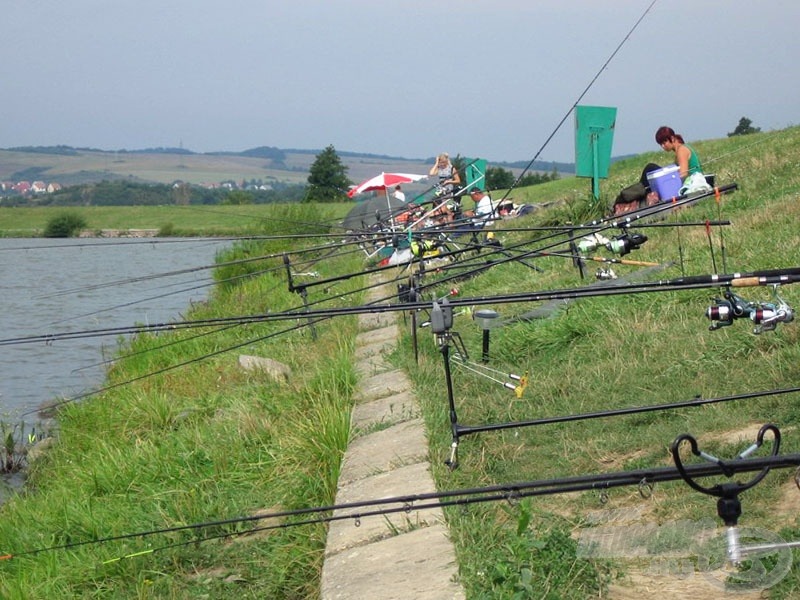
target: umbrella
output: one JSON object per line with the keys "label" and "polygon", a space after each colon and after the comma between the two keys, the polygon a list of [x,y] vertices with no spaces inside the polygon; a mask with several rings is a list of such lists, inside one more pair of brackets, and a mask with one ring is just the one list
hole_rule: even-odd
{"label": "umbrella", "polygon": [[388,197],[376,196],[359,203],[345,216],[342,223],[345,229],[352,230],[362,230],[370,228],[373,225],[388,218],[392,220],[394,215],[402,211],[406,207],[405,203],[390,195]]}
{"label": "umbrella", "polygon": [[365,181],[348,191],[348,197],[352,198],[353,196],[370,191],[385,190],[386,188],[393,187],[399,184],[415,182],[427,177],[427,175],[422,175],[403,173],[382,173]]}
{"label": "umbrella", "polygon": [[[378,219],[372,218],[369,224],[382,220],[388,216],[390,220],[392,228],[394,228],[394,216],[397,206],[393,209],[389,200],[394,198],[388,193],[388,188],[404,183],[409,183],[421,180],[427,177],[427,175],[422,175],[403,173],[388,173],[382,172],[381,174],[365,181],[348,191],[348,196],[351,198],[355,195],[371,191],[383,190],[386,197],[386,213]],[[349,227],[345,223],[345,227],[355,229],[359,227]],[[350,215],[344,219],[347,221]],[[400,202],[401,207],[404,204]]]}

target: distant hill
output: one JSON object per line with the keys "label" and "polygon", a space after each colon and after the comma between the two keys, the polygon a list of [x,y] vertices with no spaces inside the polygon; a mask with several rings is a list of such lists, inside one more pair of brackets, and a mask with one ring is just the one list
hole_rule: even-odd
{"label": "distant hill", "polygon": [[[183,148],[160,147],[135,150],[106,150],[58,145],[54,146],[28,146],[0,149],[0,181],[40,180],[68,185],[122,179],[133,181],[169,184],[178,181],[196,184],[208,184],[226,181],[272,181],[290,184],[306,183],[309,168],[321,150],[305,149],[284,149],[262,146],[238,152],[197,153]],[[408,158],[336,150],[348,170],[348,177],[356,183],[384,171],[427,173],[434,157]],[[549,172],[555,169],[566,175],[574,174],[574,164],[568,163],[538,162],[533,163],[532,171]],[[517,173],[527,166],[528,161],[510,162],[489,162],[489,166],[505,168]]]}

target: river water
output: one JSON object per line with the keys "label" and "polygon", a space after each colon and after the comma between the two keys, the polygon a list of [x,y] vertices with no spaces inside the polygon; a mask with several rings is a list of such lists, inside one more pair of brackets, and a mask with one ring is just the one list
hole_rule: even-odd
{"label": "river water", "polygon": [[[90,239],[0,239],[0,287],[3,297],[0,313],[0,340],[166,322],[179,320],[191,303],[206,299],[211,288],[211,269],[203,268],[213,264],[217,251],[222,250],[229,241],[154,238],[150,240]],[[0,344],[0,422],[34,424],[38,418],[36,412],[43,404],[58,398],[70,398],[103,386],[105,367],[101,362],[111,357],[117,346],[116,335],[24,344]]]}

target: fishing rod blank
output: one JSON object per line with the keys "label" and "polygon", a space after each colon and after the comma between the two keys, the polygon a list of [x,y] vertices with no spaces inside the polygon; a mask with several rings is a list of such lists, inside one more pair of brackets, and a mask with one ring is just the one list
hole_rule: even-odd
{"label": "fishing rod blank", "polygon": [[[459,423],[453,388],[450,345],[460,338],[457,333],[452,331],[453,321],[453,308],[446,297],[441,303],[434,301],[431,313],[431,328],[443,359],[451,434],[452,438],[450,456],[444,463],[452,470],[458,468],[458,450],[461,437],[476,433],[514,429],[539,425],[559,423],[666,410],[699,406],[749,398],[774,395],[800,391],[798,387],[710,399],[695,398],[689,401],[658,405],[609,410],[575,415],[476,425],[464,425]],[[459,342],[455,346],[459,354],[467,354],[460,350]]]}
{"label": "fishing rod blank", "polygon": [[[287,522],[267,528],[285,528],[301,525],[339,520],[358,520],[365,517],[451,506],[465,506],[470,504],[496,501],[503,502],[529,497],[588,491],[606,490],[618,487],[651,485],[684,479],[678,467],[650,467],[635,470],[588,474],[557,478],[510,482],[479,487],[400,495],[338,504],[263,513],[218,520],[116,535],[5,554],[0,559],[8,560],[50,551],[71,549],[77,547],[183,531],[192,531],[244,523],[311,515],[316,517],[299,523]],[[737,474],[757,472],[767,469],[797,467],[800,463],[800,454],[774,454],[764,457],[744,457],[736,460],[682,465],[683,471],[692,479],[723,476],[730,478]],[[232,532],[230,536],[252,533],[253,529],[241,532]],[[377,510],[366,510],[374,507],[384,507]]]}

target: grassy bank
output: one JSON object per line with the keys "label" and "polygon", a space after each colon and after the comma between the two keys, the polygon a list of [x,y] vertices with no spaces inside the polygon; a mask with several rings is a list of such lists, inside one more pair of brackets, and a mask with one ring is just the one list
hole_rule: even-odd
{"label": "grassy bank", "polygon": [[[81,542],[133,532],[256,515],[261,512],[333,503],[341,454],[347,443],[350,394],[355,380],[352,363],[355,318],[315,323],[316,340],[302,322],[283,322],[236,327],[195,329],[158,336],[140,335],[121,350],[121,358],[108,373],[108,384],[121,387],[80,402],[64,404],[58,411],[59,433],[51,448],[32,467],[26,491],[2,506],[1,546],[17,556],[0,564],[0,595],[4,598],[141,597],[155,598],[228,597],[233,593],[248,598],[315,596],[326,529],[322,525],[263,532],[231,541],[228,536],[200,545],[186,543],[197,537],[192,530],[85,545]],[[221,284],[207,305],[193,307],[189,319],[207,319],[285,310],[298,305],[298,295],[287,290],[284,267],[278,259],[229,266],[215,274]],[[262,371],[246,372],[237,364],[240,353],[269,357],[288,365],[292,375],[275,380]],[[281,230],[290,234],[324,215],[325,207],[305,206],[293,228],[285,224]],[[273,251],[269,244],[243,243],[228,258],[254,257]],[[246,522],[208,527],[201,537],[213,538],[249,527]],[[360,258],[341,258],[339,268],[358,269]],[[321,260],[324,250],[303,255],[305,260]],[[241,278],[257,266],[263,271],[257,277]],[[338,290],[346,293],[354,284],[342,283]],[[313,267],[326,274],[325,261]],[[143,552],[149,556],[119,560]]]}
{"label": "grassy bank", "polygon": [[44,232],[49,221],[53,216],[64,212],[77,214],[84,220],[88,231],[145,229],[165,232],[170,235],[218,236],[223,235],[245,235],[249,233],[278,232],[297,228],[298,223],[306,222],[310,225],[325,224],[336,224],[351,207],[352,203],[316,207],[310,210],[306,207],[291,205],[176,206],[60,207],[28,207],[0,208],[0,237],[39,237]]}
{"label": "grassy bank", "polygon": [[[522,421],[741,394],[800,384],[800,334],[794,322],[756,337],[749,320],[710,333],[704,312],[721,290],[700,290],[587,299],[564,306],[550,319],[513,321],[535,306],[505,305],[494,307],[510,323],[492,333],[492,365],[501,372],[530,373],[530,382],[523,398],[457,367],[454,376],[454,394],[460,423],[472,425]],[[634,488],[539,497],[516,506],[494,503],[448,513],[457,547],[461,574],[471,597],[598,598],[606,585],[624,585],[631,571],[700,578],[713,551],[678,533],[675,523],[718,522],[715,500],[678,483],[658,484],[647,499]],[[459,470],[452,472],[445,467],[451,440],[441,355],[432,344],[424,344],[420,364],[415,364],[406,338],[398,357],[411,373],[425,408],[438,485],[445,489],[671,465],[668,446],[679,434],[692,433],[709,454],[729,459],[751,445],[760,425],[772,421],[784,430],[783,452],[798,452],[798,395],[768,396],[706,406],[480,433],[461,438]],[[711,198],[666,219],[670,223],[728,219],[732,226],[710,230],[713,257],[705,227],[641,229],[650,239],[627,258],[669,265],[649,278],[664,279],[723,270],[722,242],[727,273],[799,265],[800,179],[800,128],[781,132],[693,144],[720,185],[738,183],[739,191],[722,197],[719,205]],[[764,528],[791,540],[798,539],[798,494],[791,470],[782,470],[742,496],[742,526]],[[537,259],[541,273],[518,264],[458,283],[460,294],[467,297],[578,286],[580,277],[568,258]],[[535,202],[564,199],[566,203],[540,216],[543,222],[584,222],[587,208],[575,181],[563,181],[513,192],[516,201]],[[618,554],[638,552],[637,558],[592,561],[577,556],[576,539],[581,532],[617,525]],[[622,187],[635,180],[646,161],[667,162],[666,155],[653,153],[614,165],[598,215]],[[771,597],[796,597],[800,583],[797,568],[770,589]],[[464,316],[456,326],[475,357],[481,346],[479,328]],[[749,301],[774,301],[769,288],[741,290]],[[791,307],[800,301],[799,286],[787,285],[779,290]],[[620,277],[642,268],[611,265]],[[504,234],[506,246],[531,234]],[[634,533],[652,525],[662,528],[638,536]],[[588,262],[589,274],[601,265]]]}
{"label": "grassy bank", "polygon": [[[109,382],[125,382],[204,355],[208,358],[129,384],[60,410],[61,431],[51,450],[33,466],[28,491],[1,508],[0,550],[15,556],[0,563],[0,596],[5,598],[116,597],[151,598],[316,598],[326,530],[321,524],[271,529],[244,536],[226,537],[251,527],[248,523],[218,523],[212,527],[94,542],[133,533],[332,503],[347,431],[350,397],[357,379],[352,366],[356,321],[351,315],[316,324],[316,339],[300,320],[253,324],[198,335],[198,331],[138,337],[109,374]],[[491,333],[491,366],[501,372],[528,373],[531,381],[521,398],[496,383],[455,367],[454,391],[460,422],[468,424],[503,422],[716,397],[799,385],[797,322],[757,336],[743,321],[710,333],[704,312],[721,291],[707,289],[586,299],[568,304],[549,319],[514,320],[538,305],[506,304],[494,307],[508,323]],[[634,572],[688,568],[698,574],[705,550],[684,537],[652,534],[636,541],[644,552],[634,559],[579,557],[578,534],[616,518],[626,526],[717,522],[714,501],[679,482],[657,485],[646,499],[636,488],[567,494],[452,509],[446,512],[458,555],[460,576],[470,598],[604,598]],[[392,359],[410,373],[427,422],[434,475],[441,490],[669,465],[668,446],[679,433],[695,434],[703,450],[725,459],[749,447],[760,424],[773,421],[784,431],[783,452],[798,452],[796,395],[768,396],[706,406],[475,434],[461,439],[459,470],[444,467],[451,441],[442,357],[423,329],[416,363],[408,330]],[[707,232],[704,227],[642,228],[650,240],[627,258],[665,265],[649,277],[668,278],[722,271],[723,255],[727,272],[800,265],[798,242],[800,129],[693,143],[719,184],[738,183],[738,191],[667,216],[666,223],[729,219],[732,225]],[[645,162],[669,162],[667,154],[653,153],[614,164],[599,204],[589,201],[586,180],[563,180],[511,192],[516,203],[556,203],[528,217],[501,224],[519,227],[582,221],[601,216],[619,189],[637,179]],[[221,284],[208,306],[195,308],[193,319],[283,311],[301,304],[288,290],[280,259],[245,267],[258,277],[234,280],[236,269],[218,273]],[[586,285],[568,258],[536,258],[539,271],[515,261],[458,283],[462,298]],[[789,540],[800,536],[793,472],[784,468],[743,495],[742,525],[775,531]],[[334,256],[321,250],[299,269],[330,277],[363,269],[362,253],[341,251]],[[290,222],[316,223],[333,217],[317,207],[297,207],[290,216],[268,212],[277,207],[229,207],[232,214],[253,210],[276,230]],[[275,381],[264,374],[242,372],[235,360],[240,353],[270,356],[291,366],[291,379]],[[358,306],[358,279],[308,291],[311,304]],[[454,323],[473,359],[480,354],[481,333],[467,315]],[[289,240],[240,247],[231,257],[252,257],[288,248]],[[778,598],[796,597],[800,584],[795,568],[768,592]],[[506,247],[542,234],[521,231],[496,234]],[[769,288],[746,288],[741,295],[755,301],[772,300]],[[779,291],[790,305],[798,306],[800,287],[788,284]],[[632,274],[638,267],[614,264],[617,275]],[[664,552],[684,554],[694,552],[683,564]]]}

